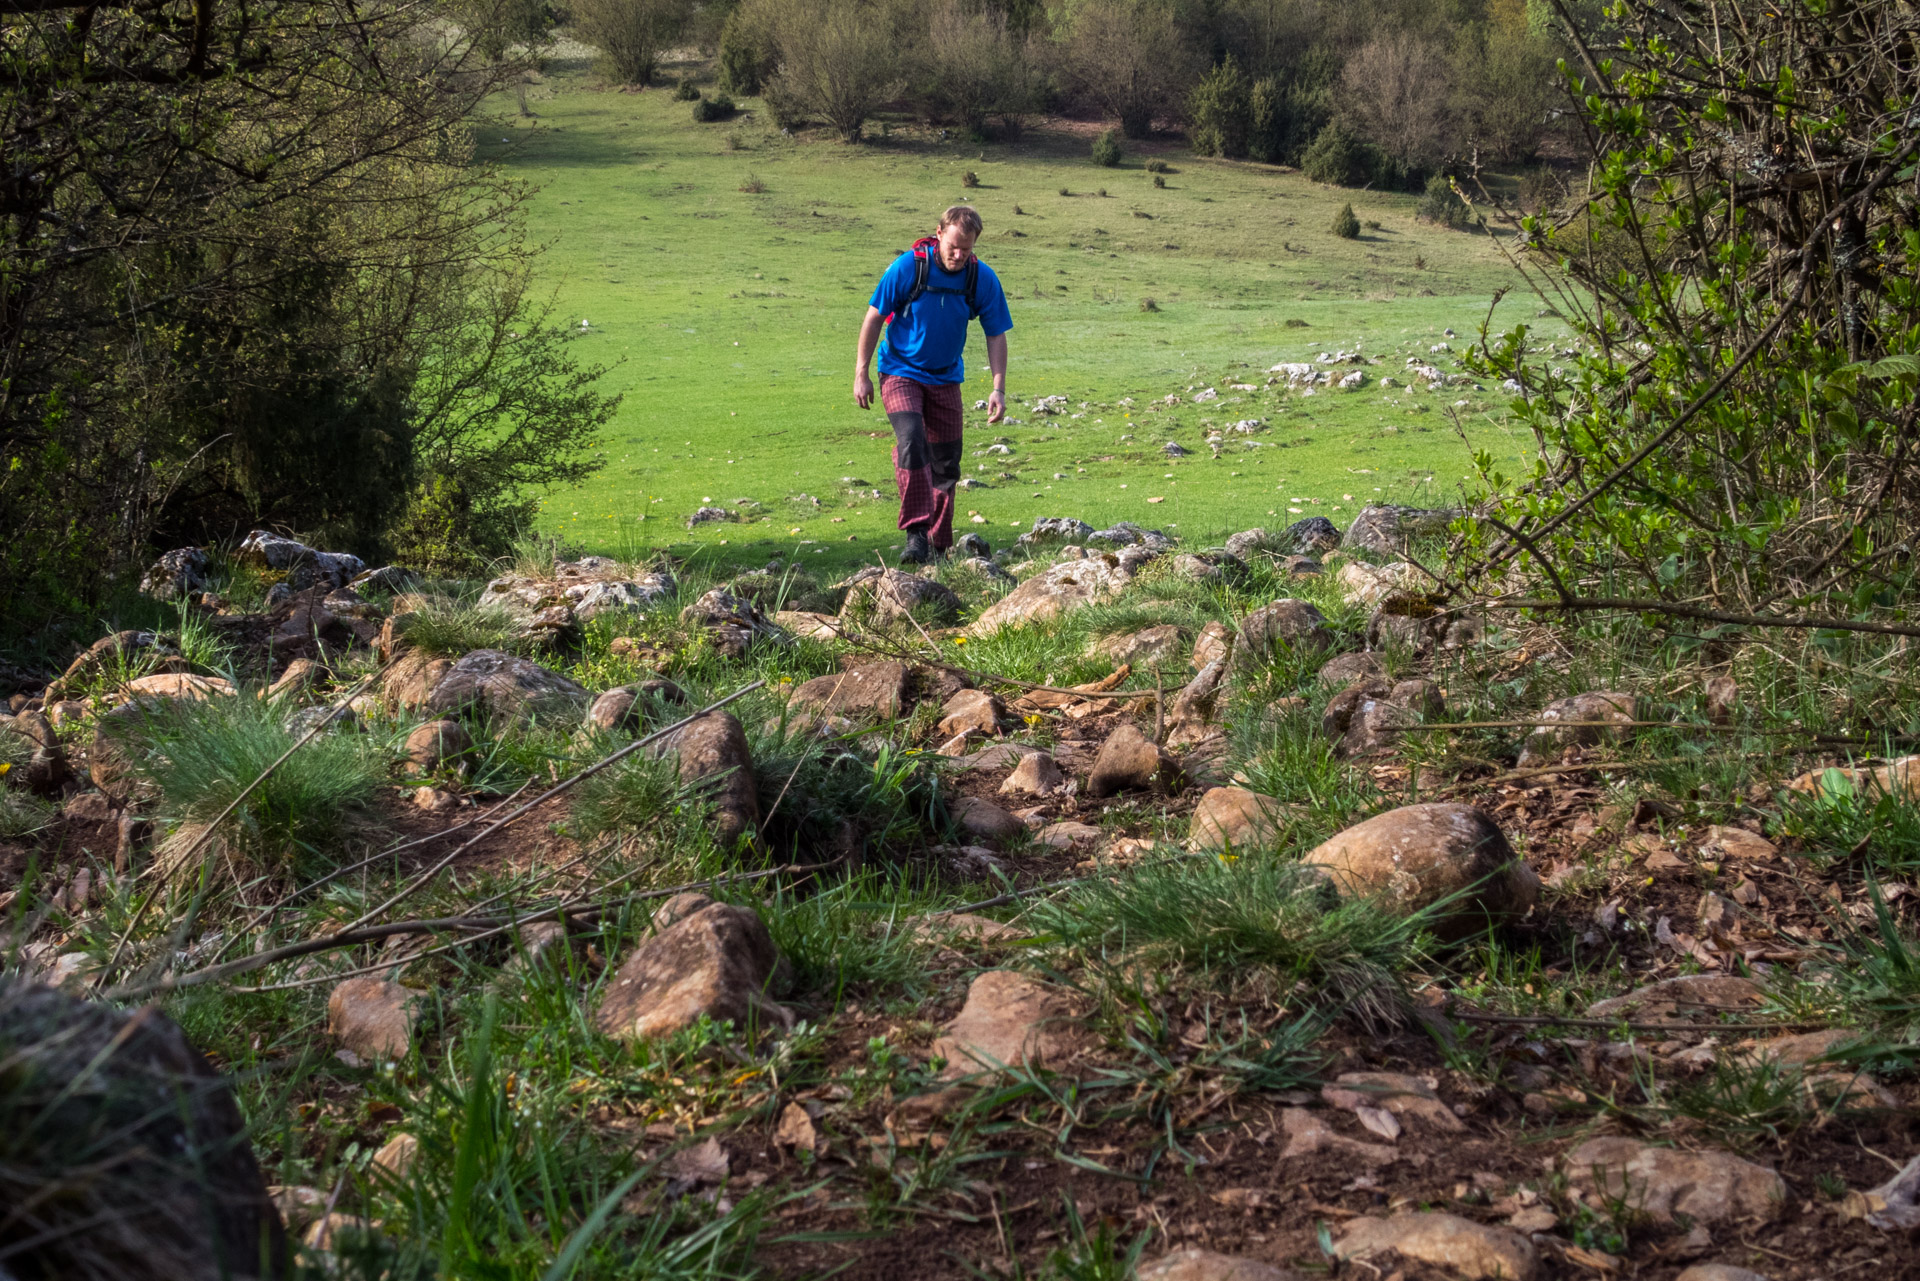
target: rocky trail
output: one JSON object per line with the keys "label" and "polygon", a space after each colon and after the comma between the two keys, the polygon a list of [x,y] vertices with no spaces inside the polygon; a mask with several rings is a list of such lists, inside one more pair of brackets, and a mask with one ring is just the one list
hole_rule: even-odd
{"label": "rocky trail", "polygon": [[1765,643],[1683,647],[1630,617],[1566,626],[1448,597],[1408,558],[1459,514],[1369,507],[1343,532],[1321,517],[1188,550],[1160,531],[1047,518],[998,555],[982,541],[922,574],[878,566],[831,585],[786,564],[708,584],[677,565],[549,558],[480,584],[439,581],[257,533],[230,554],[169,552],[141,585],[178,625],[120,628],[13,696],[4,722],[0,889],[11,975],[0,999],[1,1275],[1133,1277],[1172,1281],[1601,1277],[1733,1281],[1920,1275],[1914,757],[1869,754],[1898,742],[1900,688],[1853,679],[1865,662],[1784,661]]}

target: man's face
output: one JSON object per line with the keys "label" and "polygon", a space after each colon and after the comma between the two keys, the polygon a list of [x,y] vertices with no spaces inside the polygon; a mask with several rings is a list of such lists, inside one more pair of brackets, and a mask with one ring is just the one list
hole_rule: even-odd
{"label": "man's face", "polygon": [[970,256],[975,236],[956,223],[942,228],[938,233],[940,262],[943,268],[951,272],[962,270]]}

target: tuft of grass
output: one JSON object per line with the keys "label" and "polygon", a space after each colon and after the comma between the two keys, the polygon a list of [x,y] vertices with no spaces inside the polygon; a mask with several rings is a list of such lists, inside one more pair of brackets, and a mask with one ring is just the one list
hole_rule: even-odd
{"label": "tuft of grass", "polygon": [[1139,867],[1128,879],[1088,881],[1071,896],[1037,905],[1029,913],[1037,928],[1057,935],[1065,946],[1084,955],[1128,956],[1149,963],[1172,963],[1194,972],[1217,972],[1243,982],[1257,970],[1280,992],[1304,982],[1330,1005],[1344,1007],[1367,1023],[1395,1020],[1405,1000],[1401,976],[1427,955],[1431,942],[1421,917],[1396,917],[1367,902],[1338,900],[1317,877],[1299,864],[1268,857],[1243,857],[1231,860],[1197,859]]}
{"label": "tuft of grass", "polygon": [[1150,296],[1141,297],[1139,308],[1144,313],[1158,312],[1160,309],[1156,300]]}
{"label": "tuft of grass", "polygon": [[[20,839],[44,830],[51,824],[57,811],[53,805],[26,792],[0,784],[0,839]],[[0,743],[14,736],[0,736]]]}
{"label": "tuft of grass", "polygon": [[513,650],[521,645],[521,632],[509,615],[497,610],[463,607],[451,610],[421,612],[408,617],[400,631],[407,642],[429,654],[457,658],[478,649]]}
{"label": "tuft of grass", "polygon": [[[323,732],[277,767],[222,825],[217,840],[230,856],[269,874],[307,874],[356,829],[358,817],[386,775],[388,759],[380,743],[358,732]],[[164,814],[175,824],[174,840],[189,840],[298,741],[283,725],[278,709],[255,699],[235,696],[158,710],[138,721],[111,731],[126,735],[135,771],[159,789]]]}
{"label": "tuft of grass", "polygon": [[762,179],[750,170],[738,188],[742,193],[753,194],[761,194],[766,191],[766,187]]}
{"label": "tuft of grass", "polygon": [[924,975],[922,959],[929,945],[911,931],[913,919],[936,908],[936,896],[915,886],[898,871],[867,870],[813,892],[784,888],[757,905],[776,944],[794,966],[794,992],[800,996],[813,996],[837,1008],[850,989],[872,990],[920,999]]}

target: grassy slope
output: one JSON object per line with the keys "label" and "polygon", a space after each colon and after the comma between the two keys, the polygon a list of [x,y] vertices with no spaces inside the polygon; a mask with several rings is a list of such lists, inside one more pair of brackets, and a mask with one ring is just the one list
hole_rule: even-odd
{"label": "grassy slope", "polygon": [[[585,355],[618,366],[605,381],[627,397],[604,443],[609,466],[585,487],[551,496],[542,523],[589,550],[620,553],[668,543],[757,563],[812,539],[824,569],[895,542],[887,421],[851,405],[851,345],[875,276],[948,204],[971,196],[987,220],[981,251],[1006,282],[1015,317],[1010,388],[1016,396],[1062,395],[1106,405],[1132,395],[1137,406],[1090,409],[1082,420],[1037,417],[1016,403],[1012,424],[992,432],[971,412],[967,471],[992,487],[962,495],[997,544],[1041,514],[1175,526],[1191,543],[1287,515],[1288,504],[1341,517],[1372,496],[1441,500],[1462,478],[1468,453],[1446,413],[1457,397],[1380,390],[1298,399],[1264,388],[1267,366],[1358,343],[1387,362],[1371,371],[1376,383],[1453,328],[1465,337],[1480,324],[1493,290],[1515,282],[1491,241],[1416,223],[1413,197],[1337,191],[1264,166],[1194,159],[1172,144],[1135,152],[1118,171],[1090,163],[1084,126],[1031,130],[1016,147],[945,141],[901,124],[864,146],[780,135],[755,111],[723,124],[697,125],[667,91],[600,92],[582,71],[561,66],[530,122],[507,116],[483,135],[481,153],[537,186],[533,229],[552,245],[541,268],[569,325],[586,318]],[[1468,438],[1507,460],[1524,446],[1495,424],[1500,398],[1480,395],[1461,414]],[[771,518],[751,526],[683,527],[693,507],[741,498],[764,503]],[[1271,430],[1209,458],[1204,429],[1252,416],[1270,420]],[[1344,242],[1325,229],[1347,199],[1381,228]],[[1148,414],[1146,401],[1210,385],[1222,401]],[[1517,293],[1499,308],[1503,324],[1532,317],[1536,301]],[[985,396],[984,353],[976,337],[967,401]],[[1178,170],[1157,190],[1142,162],[1158,154]],[[1013,459],[974,456],[998,434],[1014,442]],[[1158,450],[1171,437],[1198,455],[1172,464]],[[843,476],[879,486],[881,500],[855,498]],[[1235,379],[1263,385],[1230,403]],[[758,195],[738,190],[752,174],[766,185]],[[788,500],[801,492],[824,500],[821,508]]]}

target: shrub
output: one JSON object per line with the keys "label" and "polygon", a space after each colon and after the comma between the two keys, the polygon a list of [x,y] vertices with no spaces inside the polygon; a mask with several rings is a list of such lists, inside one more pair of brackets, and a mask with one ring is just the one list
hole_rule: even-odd
{"label": "shrub", "polygon": [[696,122],[714,122],[731,118],[737,109],[733,99],[724,93],[717,93],[712,99],[698,98],[693,102],[693,117]]}
{"label": "shrub", "polygon": [[1246,155],[1251,119],[1250,86],[1230,54],[1221,64],[1207,73],[1189,96],[1188,109],[1192,123],[1189,132],[1190,145],[1197,156],[1240,157]]}
{"label": "shrub", "polygon": [[1472,226],[1472,216],[1468,207],[1454,189],[1451,181],[1445,174],[1438,174],[1429,179],[1416,210],[1416,217],[1457,230]]}
{"label": "shrub", "polygon": [[1152,183],[1155,188],[1166,188],[1165,176],[1159,173],[1152,174]]}
{"label": "shrub", "polygon": [[848,142],[860,141],[867,118],[881,105],[897,97],[906,86],[897,51],[907,43],[905,6],[890,0],[794,0],[782,10],[775,27],[780,69],[767,86],[768,101],[776,90],[802,112],[825,119]]}
{"label": "shrub", "polygon": [[1092,145],[1091,154],[1094,163],[1103,167],[1118,167],[1122,161],[1124,153],[1119,132],[1108,128],[1097,135]]}
{"label": "shrub", "polygon": [[735,94],[754,95],[762,93],[777,64],[777,50],[774,40],[772,15],[768,6],[749,2],[735,9],[728,15],[722,28],[718,48],[717,65],[721,87]]}
{"label": "shrub", "polygon": [[1160,309],[1155,298],[1148,296],[1141,299],[1139,305],[1141,311],[1145,313],[1158,312]]}
{"label": "shrub", "polygon": [[1357,239],[1362,231],[1359,222],[1350,203],[1344,205],[1332,222],[1330,229],[1334,235],[1347,239]]}
{"label": "shrub", "polygon": [[1174,172],[1165,160],[1156,158],[1145,162],[1144,168],[1147,172],[1155,174],[1164,174]]}
{"label": "shrub", "polygon": [[1301,157],[1301,170],[1311,180],[1331,185],[1354,187],[1371,187],[1388,190],[1419,190],[1426,178],[1422,172],[1410,169],[1379,148],[1353,134],[1337,123],[1322,130]]}
{"label": "shrub", "polygon": [[765,82],[761,92],[762,102],[776,127],[789,132],[800,128],[808,124],[809,116],[807,105],[778,77]]}
{"label": "shrub", "polygon": [[670,47],[684,29],[691,12],[689,0],[573,0],[570,6],[574,31],[582,41],[600,50],[605,73],[624,83],[649,85],[663,50]]}
{"label": "shrub", "polygon": [[690,79],[681,81],[677,87],[674,96],[675,101],[697,101],[703,96]]}
{"label": "shrub", "polygon": [[961,185],[965,188],[972,189],[979,187],[979,178],[976,172],[971,170],[966,170],[961,177]]}
{"label": "shrub", "polygon": [[741,192],[751,194],[760,194],[766,190],[764,182],[755,173],[749,172],[739,188]]}

